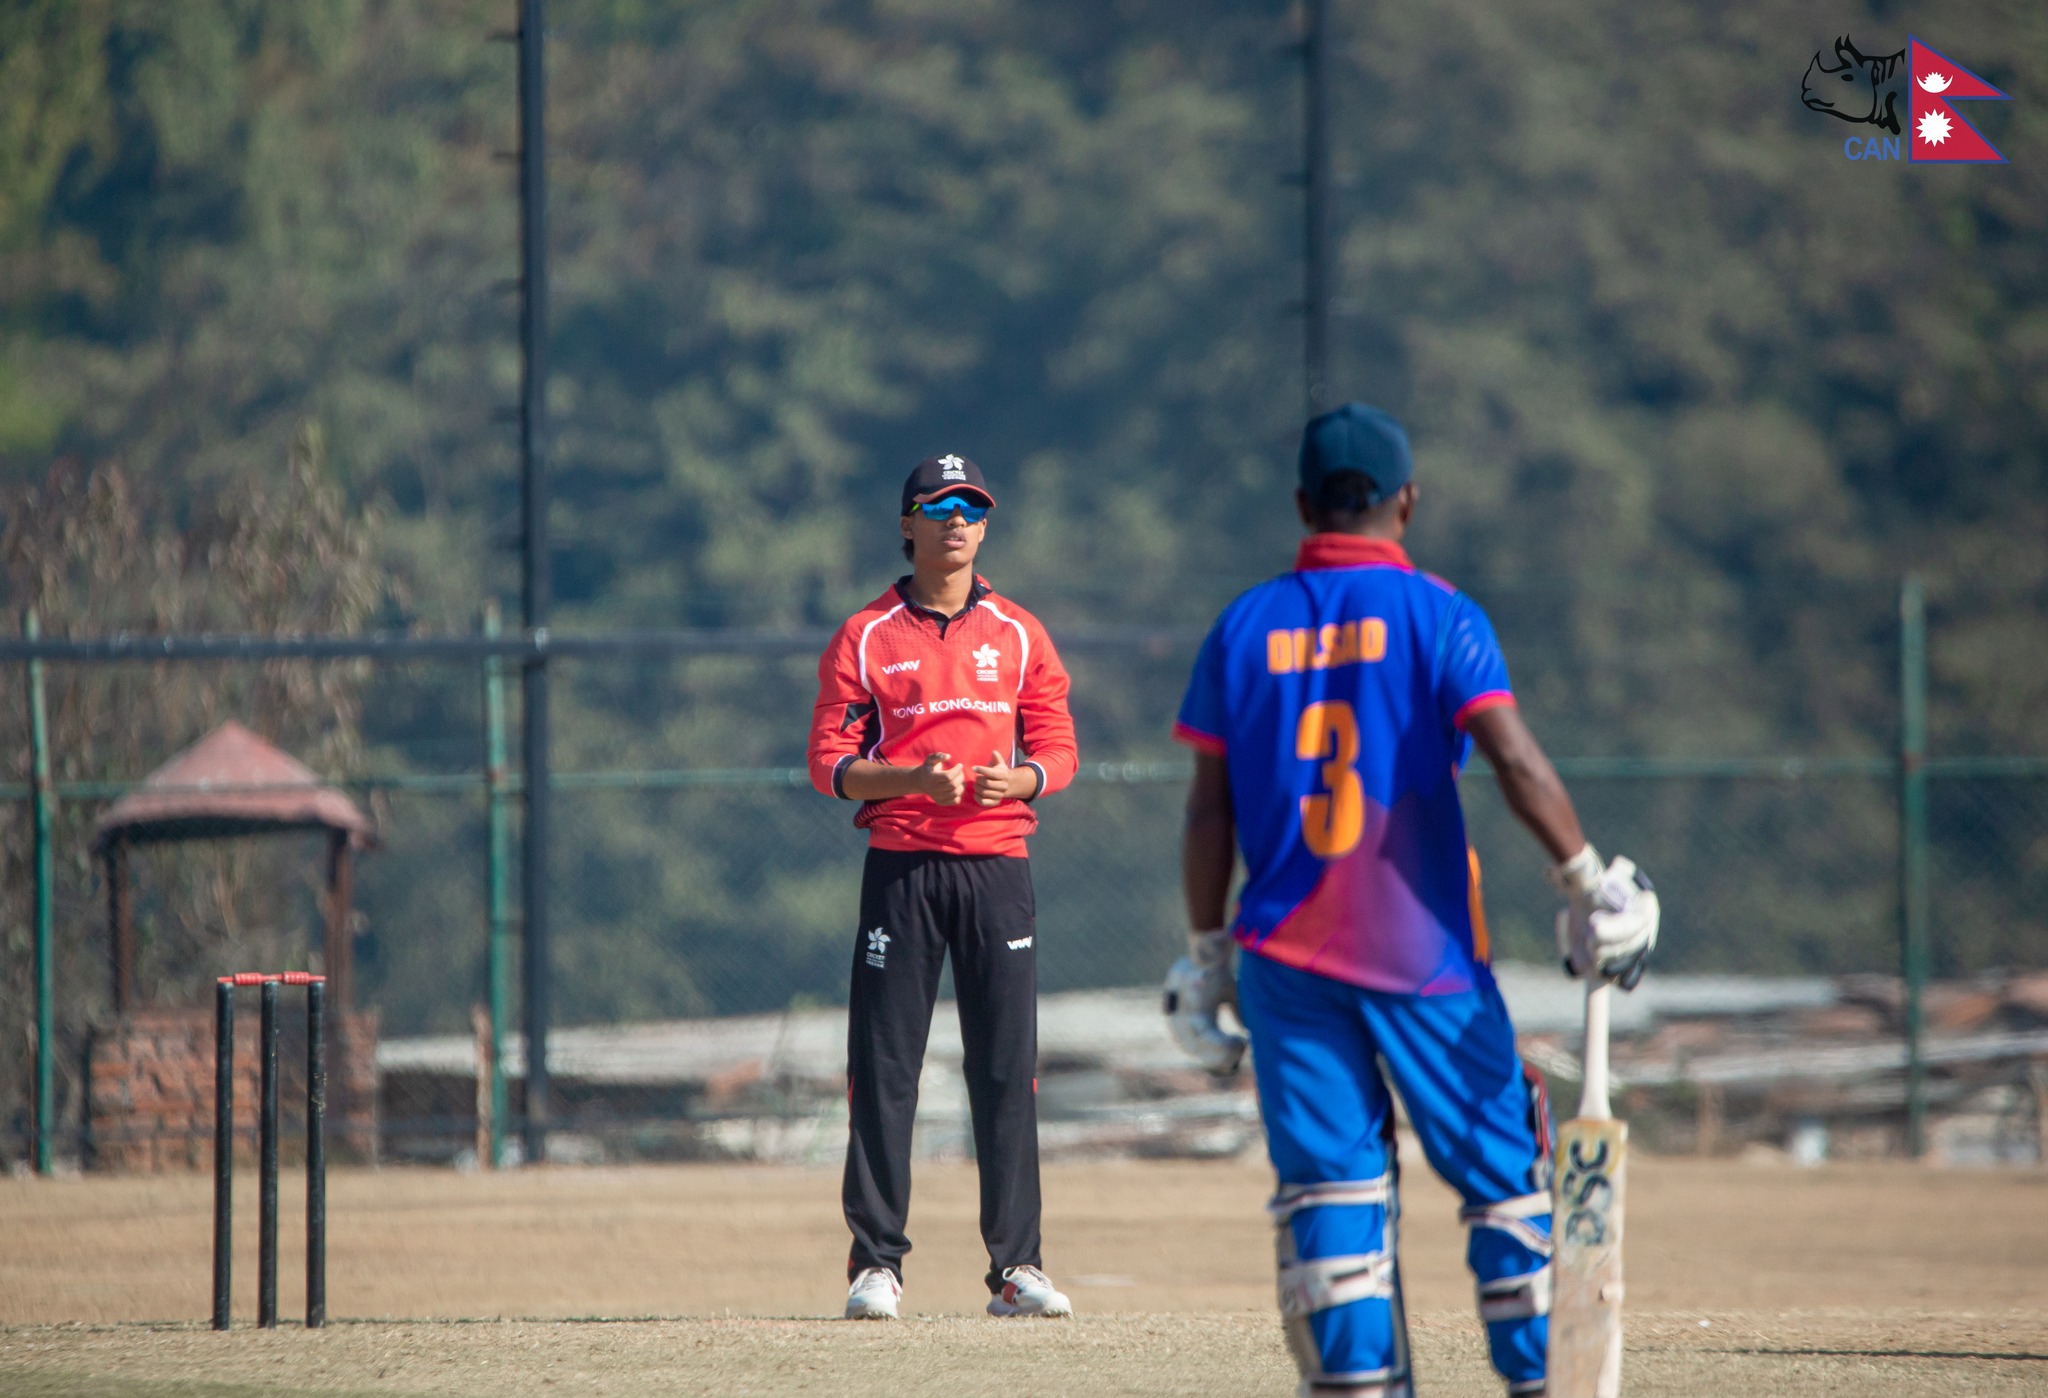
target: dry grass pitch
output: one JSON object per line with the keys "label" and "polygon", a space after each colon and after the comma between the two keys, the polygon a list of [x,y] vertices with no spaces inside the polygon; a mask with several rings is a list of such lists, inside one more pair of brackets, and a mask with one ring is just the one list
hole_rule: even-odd
{"label": "dry grass pitch", "polygon": [[[984,1319],[972,1168],[928,1166],[920,1172],[905,1306],[918,1317],[897,1325],[837,1323],[845,1242],[834,1171],[705,1167],[521,1171],[495,1177],[406,1170],[336,1172],[330,1184],[330,1329],[208,1332],[209,1181],[200,1177],[0,1182],[0,1392],[16,1398],[249,1398],[253,1395],[765,1394],[898,1395],[1281,1395],[1293,1389],[1271,1304],[1271,1235],[1260,1209],[1269,1181],[1262,1164],[1104,1164],[1047,1168],[1047,1261],[1081,1312],[1071,1324]],[[1812,1170],[1639,1158],[1631,1164],[1628,1393],[1641,1395],[2048,1393],[2048,1173],[1931,1171],[1899,1166],[1838,1166]],[[1452,1197],[1427,1174],[1408,1183],[1404,1265],[1415,1312],[1419,1379],[1430,1394],[1496,1394],[1470,1299]],[[253,1192],[239,1201],[238,1317],[254,1314]],[[282,1310],[299,1306],[293,1180],[286,1178]]]}

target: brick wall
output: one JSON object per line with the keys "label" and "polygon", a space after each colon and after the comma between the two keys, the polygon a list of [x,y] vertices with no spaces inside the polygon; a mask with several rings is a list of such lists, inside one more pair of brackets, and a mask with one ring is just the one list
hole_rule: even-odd
{"label": "brick wall", "polygon": [[[136,1174],[212,1167],[215,1044],[212,1009],[208,1008],[141,1010],[94,1029],[88,1049],[87,1164],[96,1169]],[[328,1045],[328,1144],[330,1160],[375,1162],[377,1151],[376,1013],[352,1013],[330,1030]],[[279,1049],[280,1152],[286,1160],[302,1160],[306,1083],[304,1015],[293,994],[280,1006]],[[235,1126],[238,1156],[253,1159],[257,1133],[260,1034],[253,994],[237,1012],[234,1065]]]}

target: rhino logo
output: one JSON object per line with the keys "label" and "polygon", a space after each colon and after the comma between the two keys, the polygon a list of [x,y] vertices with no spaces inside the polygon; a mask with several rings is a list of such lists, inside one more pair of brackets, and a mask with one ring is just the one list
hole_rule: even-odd
{"label": "rhino logo", "polygon": [[1902,131],[1897,108],[1904,95],[1905,49],[1888,56],[1863,55],[1845,36],[1836,41],[1833,54],[1840,61],[1832,66],[1823,62],[1823,54],[1816,52],[1802,82],[1803,105],[1848,122],[1873,124],[1895,135]]}

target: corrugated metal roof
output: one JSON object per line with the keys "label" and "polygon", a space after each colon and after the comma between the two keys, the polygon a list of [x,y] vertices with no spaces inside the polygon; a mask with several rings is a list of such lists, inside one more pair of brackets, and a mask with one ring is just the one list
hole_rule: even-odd
{"label": "corrugated metal roof", "polygon": [[[844,1072],[847,1009],[820,1007],[782,1013],[626,1024],[556,1027],[549,1037],[550,1068],[559,1077],[610,1083],[667,1083],[707,1079],[757,1061],[778,1071],[821,1078]],[[1169,1037],[1157,990],[1142,988],[1046,993],[1037,1000],[1040,1058],[1092,1059],[1147,1070],[1189,1069],[1189,1061]],[[1835,1004],[1839,987],[1830,979],[1688,975],[1648,976],[1635,993],[1615,997],[1614,1023],[1625,1032],[1644,1032],[1667,1016],[1755,1015]],[[1583,1024],[1584,986],[1554,967],[1507,963],[1493,969],[1519,1033],[1576,1032]],[[465,1076],[474,1071],[475,1041],[469,1034],[385,1039],[376,1048],[379,1069]],[[932,1022],[927,1061],[958,1062],[963,1053],[955,1008],[942,1001]],[[503,1069],[515,1079],[525,1073],[524,1037],[509,1034]]]}
{"label": "corrugated metal roof", "polygon": [[140,788],[117,800],[97,821],[94,845],[100,849],[115,838],[137,843],[185,838],[214,838],[298,828],[324,828],[346,832],[358,848],[375,843],[373,822],[342,792],[322,782],[315,772],[231,719],[157,769]]}

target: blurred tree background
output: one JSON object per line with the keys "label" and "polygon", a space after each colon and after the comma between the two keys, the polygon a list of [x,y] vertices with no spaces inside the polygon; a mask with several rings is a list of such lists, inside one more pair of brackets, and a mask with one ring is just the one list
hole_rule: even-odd
{"label": "blurred tree background", "polygon": [[[1454,1],[1422,7],[1337,4],[1341,284],[1334,385],[1409,422],[1425,493],[1411,549],[1492,609],[1537,730],[1564,756],[1883,755],[1896,740],[1896,586],[1914,568],[1933,589],[1936,751],[2040,753],[2048,682],[2048,12],[2033,4],[1632,4],[1619,0]],[[985,571],[1050,622],[1203,626],[1236,590],[1287,565],[1299,386],[1299,127],[1294,11],[1206,0],[552,0],[549,68],[558,627],[831,625],[900,572],[891,513],[903,471],[937,449],[977,458],[1002,497]],[[0,7],[0,480],[17,515],[58,460],[119,467],[176,527],[281,481],[308,421],[327,443],[323,477],[369,512],[381,586],[356,624],[462,630],[516,582],[515,321],[514,79],[510,0],[17,0]],[[852,836],[831,804],[691,807],[683,796],[583,796],[564,853],[573,955],[592,966],[562,997],[571,1019],[745,1008],[797,991],[838,994]],[[1670,957],[1676,966],[1822,970],[1889,965],[1890,798],[1876,783],[1798,813],[1758,788],[1590,794],[1596,839],[1665,841],[1746,888]],[[561,765],[741,767],[800,759],[810,664],[732,659],[564,668]],[[365,867],[375,942],[364,973],[394,1028],[457,1024],[478,976],[477,890],[445,871],[475,866],[474,810],[396,802],[393,850]],[[2011,164],[1944,168],[1844,160],[1845,126],[1799,104],[1808,57],[1845,31],[1869,52],[1901,47],[1912,28],[2018,99],[1967,108]],[[326,753],[343,770],[475,766],[476,677],[418,666],[363,688],[359,746]],[[1171,930],[1172,789],[1078,797],[1121,841],[1063,833],[1051,804],[1044,839],[1107,883],[1160,885],[1117,914]],[[1186,658],[1075,656],[1085,757],[1158,760]],[[1949,967],[2044,959],[2048,801],[2019,829],[1970,836],[2006,907]],[[95,626],[156,626],[152,588],[110,593]],[[1511,951],[1542,953],[1542,907],[1509,904],[1500,931]],[[1478,793],[1482,853],[1527,861]],[[764,875],[766,842],[823,849]],[[10,779],[26,768],[10,699]],[[1813,911],[1810,936],[1773,930]]]}

